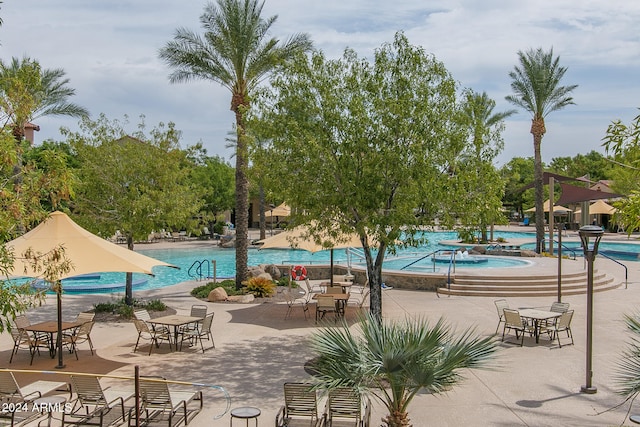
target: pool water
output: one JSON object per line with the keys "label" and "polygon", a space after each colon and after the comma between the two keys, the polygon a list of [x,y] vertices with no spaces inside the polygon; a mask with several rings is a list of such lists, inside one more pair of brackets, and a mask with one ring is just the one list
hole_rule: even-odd
{"label": "pool water", "polygon": [[[229,278],[235,276],[235,249],[225,249],[219,248],[212,243],[211,247],[201,248],[183,248],[149,249],[139,244],[135,251],[179,267],[179,269],[158,266],[153,268],[154,277],[136,273],[132,276],[134,281],[148,280],[139,286],[133,290],[146,290],[160,288],[178,283],[195,279],[194,264],[202,263],[201,273],[203,277],[213,277],[213,260],[216,265],[215,274],[216,278]],[[248,265],[271,264],[328,264],[330,259],[330,250],[313,253],[304,250],[286,249],[270,249],[260,250],[250,247],[248,255]],[[422,256],[440,249],[452,249],[439,243],[445,241],[458,240],[457,232],[425,232],[423,236],[429,240],[418,248],[398,249],[395,258],[408,257],[416,257],[417,250]],[[106,292],[122,292],[122,288],[100,290],[101,285],[111,285],[125,282],[126,273],[101,273],[100,279],[95,281],[95,293]],[[496,232],[494,237],[502,237],[508,240],[514,238],[535,238],[534,233]],[[346,250],[336,249],[334,253],[334,263],[346,264],[347,260]],[[489,263],[483,263],[473,268],[500,268],[513,265],[500,264],[498,260],[493,260]],[[393,268],[393,256],[384,265],[385,270]],[[421,270],[418,264],[415,271]],[[354,259],[354,264],[361,262]]]}
{"label": "pool water", "polygon": [[[608,242],[600,241],[598,252],[606,255],[613,259],[627,261],[640,261],[640,244],[636,243]],[[577,256],[582,256],[583,250],[580,242],[563,242],[563,253],[573,250]],[[520,245],[524,249],[535,249],[535,243],[531,244]],[[553,249],[557,252],[557,248]]]}
{"label": "pool water", "polygon": [[[435,265],[432,257],[420,259],[422,257],[398,257],[385,260],[383,267],[388,270],[399,270],[413,272],[433,272],[435,266],[435,271],[448,271],[449,267],[448,261],[444,263],[438,259]],[[478,262],[456,262],[456,270],[469,268],[474,269],[482,268],[483,269],[501,268],[522,267],[532,264],[528,261],[516,258],[492,256],[470,256],[471,260]]]}

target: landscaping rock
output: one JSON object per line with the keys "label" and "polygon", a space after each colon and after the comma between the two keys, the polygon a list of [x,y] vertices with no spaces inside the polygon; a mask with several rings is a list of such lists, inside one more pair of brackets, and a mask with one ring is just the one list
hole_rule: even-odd
{"label": "landscaping rock", "polygon": [[520,256],[523,257],[536,257],[537,255],[535,251],[527,250],[520,250]]}
{"label": "landscaping rock", "polygon": [[250,303],[254,302],[255,298],[253,294],[245,294],[247,295],[243,295],[229,296],[228,299],[229,302],[244,303]]}
{"label": "landscaping rock", "polygon": [[229,297],[226,291],[223,287],[217,287],[210,292],[208,296],[208,301],[210,302],[214,302],[225,301],[229,300]]}
{"label": "landscaping rock", "polygon": [[262,268],[265,272],[270,274],[274,281],[275,280],[279,280],[282,276],[282,274],[280,270],[277,266],[273,264],[271,264],[267,265],[261,266]]}

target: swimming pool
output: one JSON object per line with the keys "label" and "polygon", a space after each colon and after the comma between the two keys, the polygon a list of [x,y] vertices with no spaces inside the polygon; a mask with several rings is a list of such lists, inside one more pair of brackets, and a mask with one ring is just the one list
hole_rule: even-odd
{"label": "swimming pool", "polygon": [[[617,260],[636,261],[640,261],[640,243],[631,243],[600,241],[598,252]],[[575,251],[577,256],[582,256],[583,250],[580,242],[567,242],[563,241],[563,253],[565,253],[569,250]],[[520,245],[524,249],[534,249],[536,243]],[[553,249],[557,252],[557,248]]]}
{"label": "swimming pool", "polygon": [[[205,265],[212,265],[212,260],[216,260],[216,278],[234,277],[235,273],[235,250],[218,248],[212,244],[210,247],[190,248],[174,248],[156,249],[138,246],[136,251],[159,260],[178,266],[180,270],[166,267],[154,267],[153,271],[156,276],[152,277],[142,274],[133,274],[133,282],[147,282],[138,286],[134,290],[144,290],[155,289],[194,279],[188,272],[194,263],[205,261]],[[260,250],[250,247],[248,257],[248,265],[271,264],[328,264],[330,260],[330,250],[311,253],[303,250],[287,249],[270,249]],[[427,243],[418,248],[398,249],[396,257],[415,257],[418,250],[422,256],[439,249],[452,249],[440,243],[444,241],[458,240],[457,232],[425,232],[424,236],[428,239]],[[122,292],[123,287],[110,286],[114,284],[124,284],[126,273],[101,273],[100,279],[95,281],[95,291],[82,291],[82,293],[89,293]],[[508,240],[514,238],[531,238],[533,233],[496,232],[495,236],[504,238]],[[347,259],[345,250],[334,250],[334,262],[345,264]],[[498,268],[494,263],[476,267],[487,268],[491,267]],[[204,275],[213,277],[213,271],[207,271],[205,266]],[[384,265],[385,270],[392,268],[386,264],[394,259],[390,258]],[[100,289],[104,285],[109,285],[110,289]],[[65,291],[73,292],[70,285]]]}
{"label": "swimming pool", "polygon": [[[434,259],[430,256],[421,260],[420,256],[406,257],[401,256],[388,259],[386,258],[383,266],[385,270],[399,270],[411,272],[428,272],[439,271],[448,271],[449,267],[449,259],[437,258],[434,266]],[[472,256],[468,258],[456,261],[456,270],[469,268],[474,270],[479,268],[486,269],[501,268],[522,267],[531,265],[531,261],[510,257],[488,256]]]}

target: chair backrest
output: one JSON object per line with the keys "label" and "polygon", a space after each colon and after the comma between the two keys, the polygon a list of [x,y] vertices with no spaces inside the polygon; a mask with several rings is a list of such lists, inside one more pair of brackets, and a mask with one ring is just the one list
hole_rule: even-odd
{"label": "chair backrest", "polygon": [[82,323],[89,322],[93,321],[95,317],[95,313],[89,312],[82,312],[77,315],[76,320],[77,323]]}
{"label": "chair backrest", "polygon": [[212,325],[212,321],[214,316],[213,312],[206,315],[202,322],[201,328],[201,332],[204,333],[209,333],[211,329]]}
{"label": "chair backrest", "polygon": [[285,407],[289,416],[298,416],[317,417],[317,395],[315,390],[311,390],[312,384],[306,383],[293,383],[289,382],[284,384]]}
{"label": "chair backrest", "polygon": [[106,406],[108,403],[105,397],[103,390],[97,377],[91,376],[72,376],[70,378],[73,392],[77,394],[78,398],[83,405],[87,405]]}
{"label": "chair backrest", "polygon": [[337,294],[344,293],[342,287],[343,286],[327,286],[326,289],[326,293],[329,294]]}
{"label": "chair backrest", "polygon": [[509,309],[509,305],[506,299],[499,299],[494,301],[499,317],[502,318],[504,314],[503,312],[505,308]]}
{"label": "chair backrest", "polygon": [[569,308],[569,303],[555,302],[551,304],[550,310],[551,312],[562,313],[566,312]]}
{"label": "chair backrest", "polygon": [[31,324],[29,320],[26,315],[19,315],[15,317],[14,322],[17,328],[19,329],[23,329],[27,327]]}
{"label": "chair backrest", "polygon": [[358,308],[363,308],[364,305],[368,298],[370,293],[370,289],[366,289],[362,296],[362,297],[359,303],[358,304]]}
{"label": "chair backrest", "polygon": [[142,309],[140,310],[136,310],[134,313],[135,318],[141,320],[146,321],[144,322],[151,320],[151,318],[149,313],[146,309]]}
{"label": "chair backrest", "polygon": [[138,319],[134,319],[134,323],[137,330],[139,334],[144,333],[151,333],[148,325],[145,321]]}
{"label": "chair backrest", "polygon": [[345,276],[346,275],[333,275],[332,278],[333,282],[344,282],[346,281]]}
{"label": "chair backrest", "polygon": [[354,389],[346,387],[341,387],[329,391],[328,401],[327,401],[330,418],[337,417],[354,419],[359,420],[361,417],[361,406],[362,406],[360,394]]}
{"label": "chair backrest", "polygon": [[573,316],[574,310],[568,310],[564,312],[563,312],[558,321],[557,326],[558,329],[565,329],[570,327],[570,324]]}
{"label": "chair backrest", "polygon": [[205,318],[206,315],[207,316],[208,307],[205,305],[199,304],[195,304],[191,306],[190,316],[191,315],[192,317],[196,317]]}
{"label": "chair backrest", "polygon": [[505,323],[507,327],[509,326],[522,327],[524,322],[520,315],[518,311],[506,308],[503,311],[505,319]]}
{"label": "chair backrest", "polygon": [[77,330],[75,334],[78,336],[81,336],[88,337],[91,332],[95,322],[91,321],[87,321],[82,324]]}
{"label": "chair backrest", "polygon": [[318,295],[317,298],[317,310],[328,310],[330,309],[335,310],[335,300],[333,296],[334,295]]}
{"label": "chair backrest", "polygon": [[309,281],[308,278],[305,278],[304,283],[305,281],[305,285],[307,292],[308,295],[311,295],[313,291],[312,288],[312,286]]}
{"label": "chair backrest", "polygon": [[171,410],[173,407],[171,399],[171,395],[168,386],[163,377],[155,376],[151,376],[147,377],[141,377],[139,385],[140,389],[140,392],[145,409],[150,409]]}
{"label": "chair backrest", "polygon": [[0,371],[0,398],[22,397],[22,394],[13,374],[13,372],[7,371]]}

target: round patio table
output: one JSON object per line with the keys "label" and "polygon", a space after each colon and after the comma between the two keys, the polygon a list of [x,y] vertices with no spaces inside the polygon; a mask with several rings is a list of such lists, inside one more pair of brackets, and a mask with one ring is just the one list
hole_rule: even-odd
{"label": "round patio table", "polygon": [[640,415],[633,415],[629,417],[629,420],[634,423],[639,424],[640,424]]}
{"label": "round patio table", "polygon": [[239,407],[231,410],[230,415],[231,413],[230,426],[234,425],[233,424],[233,418],[246,419],[246,426],[248,427],[249,419],[254,419],[256,427],[258,426],[258,417],[261,413],[260,409],[253,407]]}

